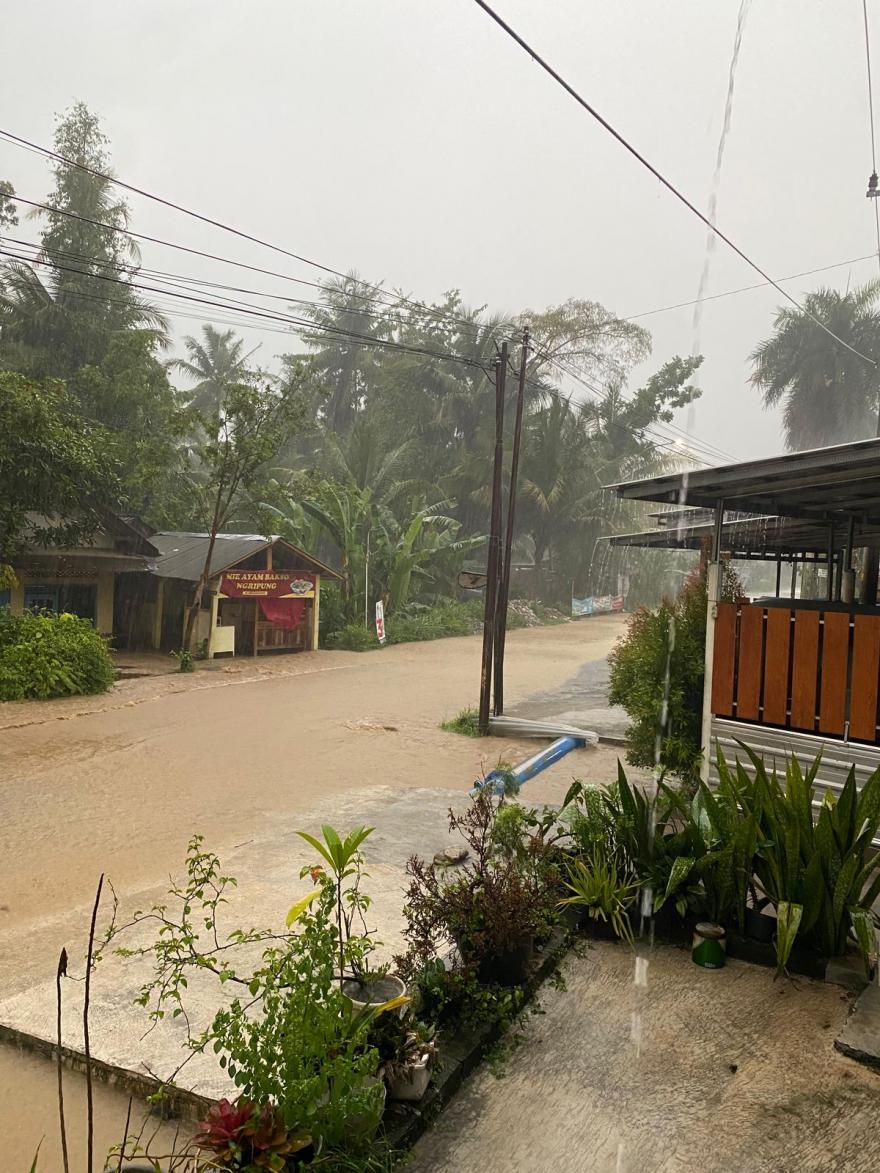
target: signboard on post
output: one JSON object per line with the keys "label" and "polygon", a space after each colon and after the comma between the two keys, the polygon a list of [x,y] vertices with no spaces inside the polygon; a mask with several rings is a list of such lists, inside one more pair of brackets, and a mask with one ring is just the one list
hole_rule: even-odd
{"label": "signboard on post", "polygon": [[228,571],[221,576],[220,591],[221,596],[232,598],[313,598],[315,591],[315,576],[306,572],[258,570],[254,571]]}
{"label": "signboard on post", "polygon": [[386,640],[384,613],[384,607],[381,600],[376,602],[375,611],[375,617],[376,633],[380,644],[384,644]]}

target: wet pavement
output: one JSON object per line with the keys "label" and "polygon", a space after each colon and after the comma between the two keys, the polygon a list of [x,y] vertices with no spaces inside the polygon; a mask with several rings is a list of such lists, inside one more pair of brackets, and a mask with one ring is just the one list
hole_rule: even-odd
{"label": "wet pavement", "polygon": [[418,1143],[405,1173],[672,1173],[855,1173],[876,1169],[880,1154],[877,1107],[880,1102],[880,1075],[838,1054],[832,1046],[852,1003],[839,987],[811,981],[775,981],[771,970],[736,962],[717,972],[694,967],[688,950],[658,947],[650,954],[645,983],[636,985],[633,953],[624,945],[597,941],[582,956],[570,956],[564,966],[566,990],[545,990],[540,999],[545,1013],[531,1019],[521,1045],[509,1056],[502,1079],[483,1069],[463,1088],[428,1134]]}
{"label": "wet pavement", "polygon": [[584,662],[575,675],[561,685],[537,692],[507,709],[507,715],[539,720],[552,720],[594,731],[603,737],[622,739],[625,735],[628,718],[623,708],[609,705],[607,700],[609,673],[608,661],[604,658]]}

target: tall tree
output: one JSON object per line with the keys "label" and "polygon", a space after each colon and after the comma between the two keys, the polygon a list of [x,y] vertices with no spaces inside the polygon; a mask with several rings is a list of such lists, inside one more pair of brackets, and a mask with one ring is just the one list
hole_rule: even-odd
{"label": "tall tree", "polygon": [[14,188],[9,181],[0,180],[0,229],[17,226],[18,222],[17,208],[13,198],[15,194]]}
{"label": "tall tree", "polygon": [[139,257],[133,240],[127,233],[129,209],[125,201],[117,197],[111,180],[102,176],[111,174],[107,141],[97,116],[79,101],[59,120],[54,137],[55,152],[70,162],[56,161],[52,166],[55,183],[47,201],[53,210],[41,213],[44,224],[37,266],[14,260],[0,269],[0,364],[39,377],[68,378],[83,365],[100,363],[115,332],[130,327],[148,327],[164,337],[165,323],[159,312],[138,297],[130,282]]}
{"label": "tall tree", "polygon": [[880,314],[876,305],[880,294],[880,281],[873,281],[845,294],[822,288],[804,298],[804,312],[791,308],[780,309],[775,317],[773,334],[753,351],[751,383],[762,392],[765,408],[782,407],[786,447],[791,451],[819,447],[874,435],[876,431],[879,387],[875,368],[844,347],[817,324],[816,318],[861,354],[880,360]]}
{"label": "tall tree", "polygon": [[191,405],[211,418],[218,418],[228,387],[245,379],[249,359],[255,354],[258,346],[244,354],[244,341],[230,329],[221,332],[209,324],[202,327],[202,340],[187,336],[183,339],[189,358],[172,360],[171,367],[180,371],[196,381],[196,385],[190,393]]}
{"label": "tall tree", "polygon": [[193,483],[201,502],[209,537],[205,561],[187,617],[183,647],[189,650],[196,621],[206,586],[211,577],[213,556],[217,536],[227,525],[242,496],[258,496],[261,479],[268,479],[267,466],[291,434],[301,424],[303,403],[299,390],[293,383],[265,385],[255,378],[227,386],[217,419],[203,419],[204,438],[196,449],[198,476]]}
{"label": "tall tree", "polygon": [[112,461],[108,458],[106,433],[79,416],[75,399],[58,383],[37,383],[19,374],[0,371],[0,565],[9,561],[25,544],[72,544],[90,535],[98,526],[102,510],[116,502],[120,488]]}

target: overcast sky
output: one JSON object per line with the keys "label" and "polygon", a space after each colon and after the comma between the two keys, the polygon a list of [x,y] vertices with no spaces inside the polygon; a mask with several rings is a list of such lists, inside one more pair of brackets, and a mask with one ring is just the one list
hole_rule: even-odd
{"label": "overcast sky", "polygon": [[[103,117],[119,177],[341,270],[350,268],[430,300],[457,286],[467,302],[509,312],[585,296],[627,317],[696,297],[706,249],[706,230],[600,128],[470,0],[123,0],[43,0],[4,5],[0,17],[0,126],[49,146],[55,113],[80,98]],[[776,278],[872,253],[873,213],[864,195],[871,163],[862,17],[860,0],[753,0],[745,28],[718,205],[718,225]],[[708,206],[740,0],[497,0],[498,10],[701,208]],[[747,382],[749,351],[769,330],[780,295],[771,287],[705,304],[700,339],[704,394],[689,422],[694,434],[740,459],[782,450],[779,424]],[[312,279],[316,272],[132,196],[134,229]],[[691,308],[641,318],[654,336],[653,356],[637,375],[695,347]],[[0,142],[0,171],[25,197],[42,199],[49,187],[45,161]],[[712,260],[709,294],[751,284],[760,278],[720,244]],[[145,265],[234,282],[234,271],[145,246]],[[842,288],[874,277],[877,262],[865,260],[786,285],[796,295],[825,282]],[[278,333],[253,332],[263,361],[293,346]],[[260,288],[291,294],[291,285],[257,277]],[[198,330],[199,322],[174,320],[177,334]],[[880,2],[869,0],[879,47]]]}

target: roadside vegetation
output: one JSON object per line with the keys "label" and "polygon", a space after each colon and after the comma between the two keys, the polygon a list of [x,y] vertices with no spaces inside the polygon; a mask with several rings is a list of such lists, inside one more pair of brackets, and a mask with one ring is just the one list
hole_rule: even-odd
{"label": "roadside vegetation", "polygon": [[73,615],[27,612],[20,616],[13,616],[7,608],[0,608],[0,701],[41,700],[71,695],[92,694],[107,691],[115,678],[114,668],[104,640],[90,622]]}
{"label": "roadside vegetation", "polygon": [[[706,575],[696,570],[686,579],[676,597],[664,599],[656,609],[642,607],[629,619],[626,631],[609,655],[609,703],[621,706],[631,718],[627,733],[627,762],[649,770],[657,767],[691,786],[695,785],[702,761],[701,730],[707,611]],[[731,601],[744,597],[743,585],[734,570],[725,563],[721,591],[722,600]]]}
{"label": "roadside vegetation", "polygon": [[[448,817],[459,844],[432,861],[411,856],[401,914],[404,948],[390,959],[371,927],[368,855],[373,828],[302,830],[313,857],[302,869],[284,925],[242,928],[230,922],[228,897],[237,883],[198,835],[190,842],[183,874],[159,905],[129,912],[114,896],[108,925],[87,953],[89,968],[112,951],[140,967],[142,985],[136,1000],[145,1015],[146,1036],[176,1018],[181,1048],[179,1067],[150,1097],[153,1107],[170,1101],[195,1055],[212,1054],[229,1081],[229,1095],[209,1105],[190,1136],[183,1128],[173,1154],[152,1154],[149,1128],[132,1113],[107,1167],[139,1156],[178,1173],[318,1170],[357,1173],[390,1170],[451,1095],[450,1068],[493,1056],[499,1037],[513,1034],[577,933],[633,945],[640,936],[680,943],[695,934],[713,948],[694,947],[696,964],[724,965],[725,951],[776,968],[820,976],[830,958],[861,952],[867,971],[876,951],[873,905],[880,889],[870,844],[880,825],[880,770],[857,791],[854,770],[838,796],[827,796],[813,825],[816,763],[804,774],[794,761],[781,779],[752,754],[749,771],[720,759],[717,788],[698,783],[693,798],[662,783],[653,798],[629,782],[621,766],[616,784],[600,790],[576,780],[559,809],[523,807],[511,790],[496,797],[486,789]],[[213,1016],[201,1029],[195,1028],[188,983],[197,976],[202,996],[216,985]]]}

